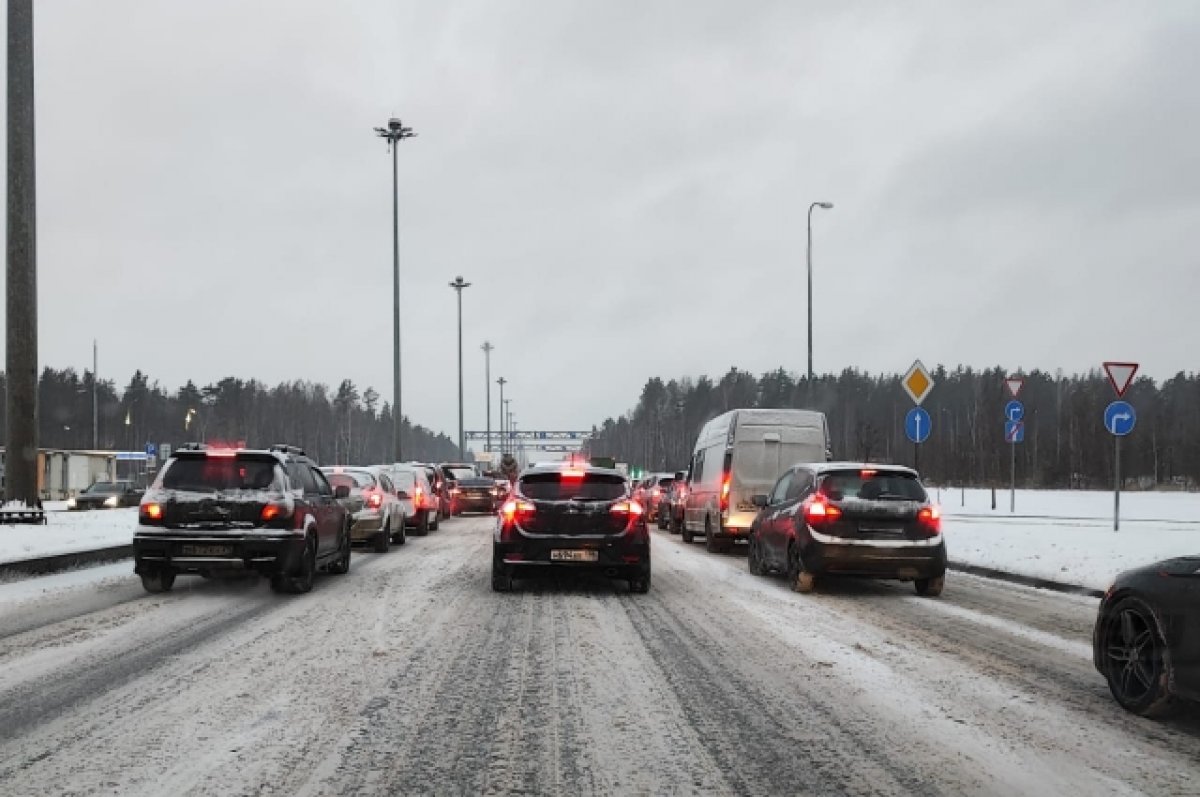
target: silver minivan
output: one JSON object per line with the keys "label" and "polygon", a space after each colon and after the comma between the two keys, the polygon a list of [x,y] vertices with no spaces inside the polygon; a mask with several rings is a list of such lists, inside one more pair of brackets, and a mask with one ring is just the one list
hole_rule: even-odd
{"label": "silver minivan", "polygon": [[826,416],[822,412],[794,409],[742,409],[726,412],[705,424],[697,440],[688,472],[688,485],[682,532],[684,542],[690,542],[697,536],[705,536],[708,551],[725,551],[737,540],[746,539],[758,510],[751,500],[754,495],[767,493],[781,475],[794,464],[802,462],[824,462],[832,457]]}

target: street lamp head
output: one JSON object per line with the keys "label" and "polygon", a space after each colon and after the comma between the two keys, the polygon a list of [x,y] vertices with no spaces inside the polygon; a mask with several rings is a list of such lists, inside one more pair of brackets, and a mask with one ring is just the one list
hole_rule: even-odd
{"label": "street lamp head", "polygon": [[395,117],[393,117],[388,120],[388,126],[389,130],[394,131],[399,131],[404,127],[400,119]]}
{"label": "street lamp head", "polygon": [[835,206],[830,202],[819,202],[815,204],[824,209],[831,209]]}
{"label": "street lamp head", "polygon": [[464,281],[462,275],[456,277],[455,281],[449,283],[449,286],[457,290],[461,290],[467,287],[471,287],[471,283]]}

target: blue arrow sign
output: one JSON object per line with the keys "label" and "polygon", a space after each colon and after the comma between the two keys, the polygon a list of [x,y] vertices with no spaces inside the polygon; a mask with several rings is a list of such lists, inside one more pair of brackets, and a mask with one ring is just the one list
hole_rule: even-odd
{"label": "blue arrow sign", "polygon": [[1021,443],[1024,441],[1025,431],[1024,422],[1020,420],[1010,420],[1005,422],[1005,443]]}
{"label": "blue arrow sign", "polygon": [[145,452],[148,457],[154,457],[156,454],[156,447],[154,443],[148,442],[145,447]]}
{"label": "blue arrow sign", "polygon": [[915,443],[922,443],[929,437],[931,430],[931,417],[927,411],[918,406],[909,410],[905,418],[905,432],[908,439]]}
{"label": "blue arrow sign", "polygon": [[1114,401],[1107,406],[1104,415],[1104,425],[1107,431],[1115,436],[1125,436],[1132,432],[1136,423],[1136,412],[1131,404],[1125,401]]}
{"label": "blue arrow sign", "polygon": [[1024,414],[1024,408],[1023,403],[1015,399],[1009,401],[1005,406],[1004,411],[1005,419],[1010,422],[1023,420]]}

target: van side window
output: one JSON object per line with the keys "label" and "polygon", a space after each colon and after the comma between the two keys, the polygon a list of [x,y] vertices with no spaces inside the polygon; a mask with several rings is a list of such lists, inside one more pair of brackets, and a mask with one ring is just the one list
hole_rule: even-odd
{"label": "van side window", "polygon": [[704,461],[704,451],[703,449],[696,453],[694,465],[694,471],[692,477],[693,484],[702,484],[704,480],[704,469],[703,465]]}
{"label": "van side window", "polygon": [[769,504],[778,504],[784,502],[789,491],[789,487],[793,482],[794,472],[788,470],[779,480],[776,484],[768,500]]}
{"label": "van side window", "polygon": [[796,471],[787,492],[785,500],[790,501],[802,500],[812,490],[813,482],[813,478],[812,473],[806,470]]}

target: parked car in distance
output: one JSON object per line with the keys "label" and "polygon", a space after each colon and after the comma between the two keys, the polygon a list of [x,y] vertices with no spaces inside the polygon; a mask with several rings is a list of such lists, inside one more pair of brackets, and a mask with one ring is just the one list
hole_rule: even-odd
{"label": "parked car in distance", "polygon": [[76,496],[67,499],[67,510],[86,510],[138,506],[145,491],[136,487],[133,482],[126,480],[117,481],[103,481],[95,482]]}
{"label": "parked car in distance", "polygon": [[439,499],[430,482],[428,468],[420,465],[392,465],[385,468],[403,508],[408,526],[419,536],[426,536],[430,530],[437,530],[440,522]]}
{"label": "parked car in distance", "polygon": [[648,593],[651,580],[651,549],[644,509],[629,493],[627,481],[619,471],[591,466],[571,467],[548,465],[525,469],[519,477],[512,494],[500,509],[493,538],[492,589],[499,592],[512,590],[515,579],[551,570],[583,569],[628,580],[631,592]]}
{"label": "parked car in distance", "polygon": [[784,573],[794,591],[810,593],[820,577],[846,575],[914,581],[918,595],[936,596],[942,593],[947,562],[938,507],[931,501],[914,470],[899,466],[862,463],[798,464],[786,470],[768,494],[756,494],[752,500],[760,509],[751,529],[748,561],[750,572],[758,576],[773,572]]}
{"label": "parked car in distance", "polygon": [[1200,701],[1200,594],[1200,556],[1186,556],[1151,564],[1119,574],[1101,600],[1093,633],[1093,662],[1105,679],[1115,700],[1126,710],[1144,717],[1161,717],[1169,715],[1186,701]]}
{"label": "parked car in distance", "polygon": [[266,450],[208,448],[198,445],[178,448],[165,464],[139,505],[139,523],[132,537],[135,569],[148,593],[169,591],[179,573],[210,575],[221,571],[256,572],[269,578],[273,591],[301,593],[311,590],[319,567],[335,575],[348,573],[351,559],[350,514],[339,502],[350,495],[345,485],[335,490],[314,463],[301,449],[279,445]]}
{"label": "parked car in distance", "polygon": [[683,540],[689,543],[698,535],[704,536],[708,550],[714,552],[727,550],[735,541],[746,539],[758,511],[751,501],[753,495],[767,492],[785,470],[795,462],[821,462],[829,459],[830,441],[826,417],[823,413],[796,409],[741,409],[727,412],[706,423],[698,436],[689,470],[689,489],[685,503],[682,533]]}
{"label": "parked car in distance", "polygon": [[404,506],[396,496],[394,488],[386,476],[367,468],[333,466],[320,468],[334,488],[345,486],[349,489],[349,496],[342,501],[351,514],[351,538],[353,542],[370,542],[375,553],[388,553],[392,540],[402,545],[406,541]]}

